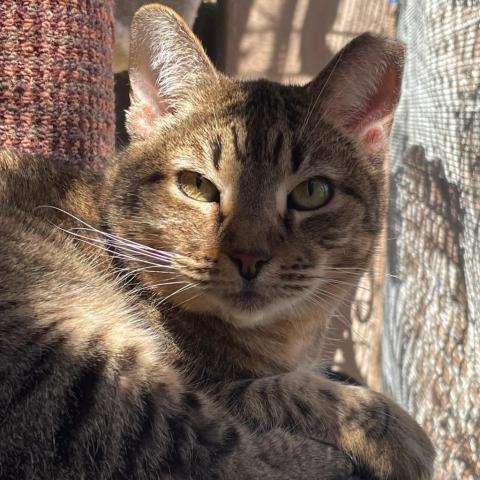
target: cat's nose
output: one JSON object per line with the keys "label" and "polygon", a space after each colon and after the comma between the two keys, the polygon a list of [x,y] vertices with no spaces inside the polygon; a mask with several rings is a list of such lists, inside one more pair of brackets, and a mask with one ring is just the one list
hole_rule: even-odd
{"label": "cat's nose", "polygon": [[237,267],[241,276],[247,280],[252,280],[257,276],[262,268],[270,259],[264,252],[242,251],[235,251],[228,255],[231,260]]}

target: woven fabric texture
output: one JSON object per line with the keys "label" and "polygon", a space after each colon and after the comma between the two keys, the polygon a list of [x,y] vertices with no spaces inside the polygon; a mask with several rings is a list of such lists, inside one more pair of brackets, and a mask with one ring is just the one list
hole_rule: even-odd
{"label": "woven fabric texture", "polygon": [[65,162],[77,166],[101,167],[114,150],[114,131],[115,127],[112,66],[113,16],[113,0],[0,0],[0,146],[31,153],[39,153],[59,162]]}
{"label": "woven fabric texture", "polygon": [[386,290],[382,362],[383,381],[389,392],[412,413],[429,432],[436,445],[438,456],[437,479],[480,479],[480,151],[480,3],[476,0],[451,1],[441,0],[404,0],[399,3],[398,37],[407,44],[407,59],[401,99],[393,129],[391,159],[391,205],[388,253],[390,274],[386,281]]}

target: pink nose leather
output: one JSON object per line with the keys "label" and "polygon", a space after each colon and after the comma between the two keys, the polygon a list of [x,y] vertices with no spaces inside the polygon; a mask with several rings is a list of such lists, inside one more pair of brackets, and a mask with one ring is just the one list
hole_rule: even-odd
{"label": "pink nose leather", "polygon": [[238,251],[234,252],[229,256],[232,261],[237,267],[241,276],[245,279],[250,280],[256,277],[260,271],[263,266],[268,262],[269,258],[265,254],[258,252],[248,252]]}

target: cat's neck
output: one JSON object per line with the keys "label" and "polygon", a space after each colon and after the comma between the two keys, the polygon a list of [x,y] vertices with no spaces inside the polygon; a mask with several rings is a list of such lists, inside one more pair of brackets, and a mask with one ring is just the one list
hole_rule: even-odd
{"label": "cat's neck", "polygon": [[162,326],[175,344],[177,360],[182,368],[197,382],[211,382],[249,378],[282,373],[293,370],[303,364],[313,361],[315,356],[321,349],[322,335],[326,330],[326,320],[313,315],[309,318],[299,319],[295,322],[280,318],[269,326],[252,328],[238,328],[212,316],[199,315],[173,308],[163,315]]}

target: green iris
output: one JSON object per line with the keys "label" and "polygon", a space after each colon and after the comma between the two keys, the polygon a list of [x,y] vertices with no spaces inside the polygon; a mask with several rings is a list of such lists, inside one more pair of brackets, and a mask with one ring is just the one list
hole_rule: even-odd
{"label": "green iris", "polygon": [[333,189],[329,181],[321,177],[313,177],[299,184],[289,195],[289,201],[290,207],[299,210],[314,210],[326,205],[331,200],[333,193]]}
{"label": "green iris", "polygon": [[178,177],[178,184],[181,191],[187,196],[195,200],[205,202],[219,202],[219,192],[215,185],[200,174],[200,173],[188,171],[182,171]]}

